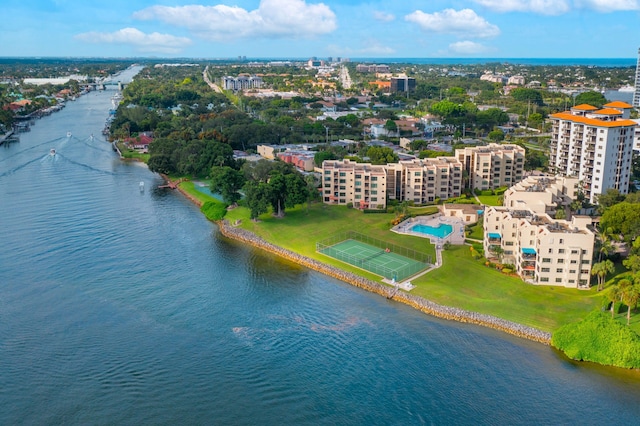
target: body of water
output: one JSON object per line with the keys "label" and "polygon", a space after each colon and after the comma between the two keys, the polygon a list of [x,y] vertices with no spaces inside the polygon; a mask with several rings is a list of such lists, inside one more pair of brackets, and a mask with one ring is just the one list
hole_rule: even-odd
{"label": "body of water", "polygon": [[[550,348],[484,328],[438,320],[401,305],[227,239],[180,193],[157,189],[162,180],[137,163],[120,162],[100,134],[115,92],[109,90],[85,95],[59,112],[40,120],[15,143],[0,147],[0,424],[259,424],[263,425],[458,424],[603,424],[613,421],[633,425],[640,416],[640,375],[633,372],[571,362]],[[131,70],[120,77],[123,81],[136,70]]]}

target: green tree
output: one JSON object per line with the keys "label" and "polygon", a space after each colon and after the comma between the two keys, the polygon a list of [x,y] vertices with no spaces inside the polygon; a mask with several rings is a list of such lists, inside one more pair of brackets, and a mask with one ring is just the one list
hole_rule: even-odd
{"label": "green tree", "polygon": [[607,259],[607,260],[596,263],[592,265],[591,274],[598,277],[598,283],[597,290],[600,291],[603,289],[605,281],[606,281],[606,277],[609,273],[613,273],[615,271],[615,267],[612,261]]}
{"label": "green tree", "polygon": [[620,194],[619,190],[612,188],[608,188],[605,192],[596,196],[596,201],[599,205],[598,209],[601,214],[605,212],[607,208],[612,206],[625,200],[624,195]]}
{"label": "green tree", "polygon": [[397,132],[398,128],[397,129],[397,124],[392,120],[387,120],[384,127],[388,132]]}
{"label": "green tree", "polygon": [[372,146],[367,149],[366,156],[369,157],[371,164],[381,165],[398,162],[399,158],[397,154],[389,147],[384,147]]}
{"label": "green tree", "polygon": [[605,97],[602,93],[594,91],[588,91],[578,94],[575,99],[575,104],[577,105],[584,104],[588,104],[599,108],[608,102]]}
{"label": "green tree", "polygon": [[600,225],[602,229],[610,229],[613,234],[622,234],[627,242],[633,241],[640,233],[640,204],[633,204],[625,202],[621,202],[606,209],[603,215],[602,214]]}
{"label": "green tree", "polygon": [[241,190],[246,181],[244,175],[239,171],[227,166],[220,167],[215,165],[211,170],[211,179],[210,188],[212,192],[217,192],[221,194],[225,202],[230,204],[234,204],[241,199],[240,188]]}
{"label": "green tree", "polygon": [[[613,317],[614,319],[615,309],[615,304],[620,300],[621,294],[621,290],[619,285],[614,285],[609,288],[609,289],[606,295],[607,299],[611,302],[611,309],[610,307],[612,319]],[[620,281],[627,281],[630,286],[631,282],[628,280],[624,279]]]}
{"label": "green tree", "polygon": [[621,295],[623,303],[627,306],[627,326],[630,322],[631,309],[636,307],[638,302],[640,299],[640,288],[637,283],[636,284],[625,287]]}
{"label": "green tree", "polygon": [[543,99],[542,94],[538,90],[526,88],[517,88],[510,91],[510,96],[514,99],[521,102],[530,102],[537,105],[543,105]]}
{"label": "green tree", "polygon": [[255,222],[260,215],[267,212],[268,210],[270,195],[270,190],[268,184],[264,182],[254,181],[247,181],[244,187],[245,199],[250,212],[250,218]]}
{"label": "green tree", "polygon": [[505,136],[503,132],[500,130],[494,130],[490,132],[489,131],[488,138],[491,140],[495,142],[501,141],[504,140]]}
{"label": "green tree", "polygon": [[627,257],[629,258],[623,260],[622,262],[625,267],[630,270],[631,270],[634,275],[636,275],[639,271],[640,273],[640,255],[634,254],[631,255]]}

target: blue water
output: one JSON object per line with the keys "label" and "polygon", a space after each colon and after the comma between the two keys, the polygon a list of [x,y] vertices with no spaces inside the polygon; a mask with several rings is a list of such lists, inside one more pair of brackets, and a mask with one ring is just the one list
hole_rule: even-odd
{"label": "blue water", "polygon": [[[351,58],[352,61],[357,62],[377,63],[381,64],[388,63],[430,64],[437,65],[477,65],[495,63],[540,66],[546,65],[555,66],[585,66],[608,67],[635,67],[638,59],[633,57],[625,58],[466,58],[404,58],[382,57],[362,57],[360,58]],[[274,61],[272,60],[299,60],[307,62],[308,58],[252,58],[255,60]]]}
{"label": "blue water", "polygon": [[414,232],[422,233],[427,235],[434,236],[439,238],[443,238],[451,234],[453,230],[452,226],[448,224],[440,224],[436,227],[421,224],[417,224],[410,229]]}
{"label": "blue water", "polygon": [[[222,237],[216,227],[179,193],[157,188],[164,181],[140,164],[121,162],[99,135],[108,113],[112,91],[85,95],[60,112],[40,120],[15,143],[0,149],[0,424],[218,424],[222,425],[503,424],[604,424],[613,421],[634,425],[640,417],[640,373],[569,362],[553,349],[488,329],[434,319],[417,311]],[[53,158],[48,154],[51,147],[59,153]]]}

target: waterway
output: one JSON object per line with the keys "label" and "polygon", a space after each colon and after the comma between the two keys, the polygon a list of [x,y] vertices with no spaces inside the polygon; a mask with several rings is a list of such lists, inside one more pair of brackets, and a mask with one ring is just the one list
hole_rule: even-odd
{"label": "waterway", "polygon": [[460,424],[603,424],[608,423],[635,424],[640,416],[640,374],[628,371],[570,362],[551,348],[488,329],[434,319],[402,305],[226,239],[179,193],[156,188],[163,181],[140,164],[120,162],[100,134],[115,92],[110,90],[84,95],[61,111],[39,120],[16,142],[0,149],[0,424],[259,424],[263,425]]}

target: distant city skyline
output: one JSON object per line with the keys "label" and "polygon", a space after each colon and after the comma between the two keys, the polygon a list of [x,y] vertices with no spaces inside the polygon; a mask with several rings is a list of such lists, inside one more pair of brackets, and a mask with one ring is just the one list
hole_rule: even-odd
{"label": "distant city skyline", "polygon": [[1,8],[4,19],[0,31],[0,56],[164,57],[234,58],[239,56],[266,58],[270,57],[429,58],[635,58],[640,44],[640,0],[434,0],[430,1],[294,0],[173,0],[106,1],[52,0],[4,0]]}

